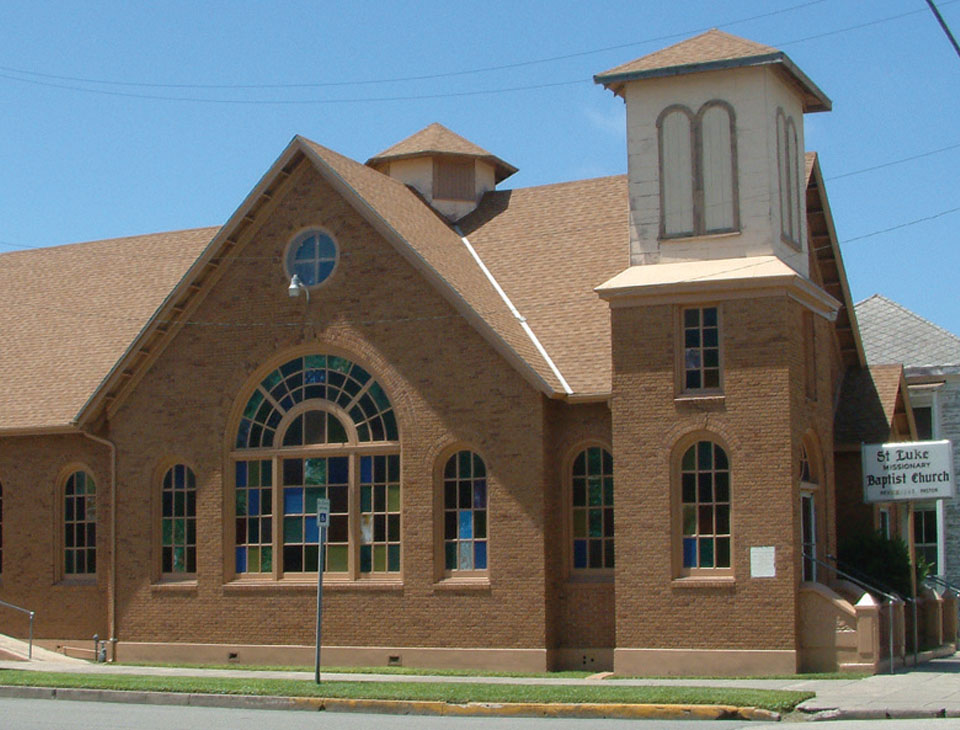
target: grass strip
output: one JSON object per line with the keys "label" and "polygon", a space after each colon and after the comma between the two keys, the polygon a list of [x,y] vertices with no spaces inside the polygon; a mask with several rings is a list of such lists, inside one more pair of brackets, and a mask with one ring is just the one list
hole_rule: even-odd
{"label": "grass strip", "polygon": [[453,703],[480,702],[596,703],[715,704],[756,707],[779,712],[790,712],[797,704],[815,695],[809,692],[723,688],[677,687],[561,686],[499,684],[396,682],[325,682],[318,686],[311,681],[251,678],[162,677],[152,676],[39,672],[16,670],[0,670],[0,685],[217,694],[236,694],[291,697],[320,697],[344,699],[429,700]]}
{"label": "grass strip", "polygon": [[[340,667],[322,666],[323,674],[374,674],[406,676],[500,677],[515,678],[584,678],[590,676],[595,672],[570,670],[538,673],[531,672],[491,671],[467,669],[439,669],[393,666],[376,666],[360,667],[356,666]],[[137,666],[227,670],[262,671],[314,672],[314,666],[288,665],[267,665],[191,663],[121,662],[122,666]]]}

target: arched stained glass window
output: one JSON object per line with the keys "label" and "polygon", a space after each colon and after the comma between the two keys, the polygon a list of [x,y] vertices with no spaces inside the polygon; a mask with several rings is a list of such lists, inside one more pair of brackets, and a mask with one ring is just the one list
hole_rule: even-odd
{"label": "arched stained glass window", "polygon": [[682,564],[684,569],[714,569],[731,567],[731,497],[729,464],[726,453],[718,444],[703,440],[686,449],[681,461],[681,488]]}
{"label": "arched stained glass window", "polygon": [[462,450],[450,457],[446,463],[443,474],[444,536],[444,565],[446,571],[477,571],[486,570],[488,566],[487,474],[483,459],[473,451]]}
{"label": "arched stained glass window", "polygon": [[316,572],[320,563],[318,501],[328,500],[330,509],[322,568],[335,579],[394,578],[401,570],[401,496],[399,434],[393,408],[381,385],[364,369],[346,358],[328,355],[309,355],[292,359],[266,376],[255,388],[246,405],[235,442],[238,449],[257,448],[257,453],[235,453],[235,574],[270,574],[278,578]]}
{"label": "arched stained glass window", "polygon": [[575,570],[592,569],[610,569],[614,567],[614,523],[613,462],[612,455],[604,448],[597,446],[585,449],[578,454],[572,465],[572,565]]}
{"label": "arched stained glass window", "polygon": [[162,483],[161,554],[162,572],[166,574],[196,573],[196,478],[193,470],[182,464],[177,464],[166,471]]}
{"label": "arched stained glass window", "polygon": [[[360,366],[343,357],[328,355],[307,355],[289,361],[267,375],[255,389],[244,409],[235,444],[236,448],[274,447],[276,431],[287,412],[303,401],[313,399],[326,400],[338,406],[350,416],[360,442],[395,441],[399,439],[396,419],[390,402],[382,387]],[[312,428],[325,429],[327,425],[317,422],[310,424],[304,423],[303,428],[308,430]]]}
{"label": "arched stained glass window", "polygon": [[64,574],[68,576],[73,575],[92,575],[96,573],[96,486],[93,477],[83,471],[75,471],[67,479],[64,486]]}

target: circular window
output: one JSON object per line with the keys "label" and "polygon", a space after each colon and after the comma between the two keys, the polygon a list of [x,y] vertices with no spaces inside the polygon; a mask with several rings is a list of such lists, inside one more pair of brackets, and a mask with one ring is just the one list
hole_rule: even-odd
{"label": "circular window", "polygon": [[296,237],[289,245],[286,257],[286,264],[289,275],[297,275],[305,287],[314,287],[325,281],[332,273],[337,263],[338,253],[336,244],[328,234],[317,231],[307,231]]}

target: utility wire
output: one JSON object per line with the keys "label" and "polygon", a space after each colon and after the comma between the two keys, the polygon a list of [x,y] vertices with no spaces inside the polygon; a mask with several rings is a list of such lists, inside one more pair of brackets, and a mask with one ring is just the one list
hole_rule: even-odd
{"label": "utility wire", "polygon": [[[22,83],[102,95],[153,100],[235,105],[317,105],[359,103],[374,103],[467,97],[543,89],[553,87],[590,83],[589,78],[531,85],[415,95],[403,95],[325,99],[221,99],[208,97],[178,96],[113,91],[25,78],[10,73],[28,74],[63,80],[78,80],[74,77],[64,77],[0,66],[1,78]],[[218,86],[161,84],[152,84],[137,82],[119,82],[107,80],[85,80],[84,83],[162,88],[237,89],[275,88],[280,89],[315,86],[361,85],[367,83],[388,83],[388,79],[374,80],[352,82],[326,82],[322,84]],[[549,58],[457,72],[420,77],[406,77],[392,81],[420,80],[526,66],[611,50],[691,34],[687,32],[638,42]],[[904,18],[925,11],[920,9],[776,44],[778,46],[787,46]],[[760,18],[823,1],[814,0],[806,4],[725,24],[725,26]],[[952,4],[960,0],[949,0],[941,5]]]}
{"label": "utility wire", "polygon": [[953,46],[959,58],[960,56],[960,46],[938,9],[933,0],[925,0],[944,32]]}
{"label": "utility wire", "polygon": [[[8,66],[0,66],[0,71],[62,81],[69,81],[114,86],[171,89],[199,89],[204,90],[299,89],[400,83],[448,78],[527,67],[592,55],[685,37],[707,31],[709,26],[681,32],[653,37],[642,40],[548,57],[449,72],[397,77],[304,83],[226,84],[191,84],[131,82],[84,77],[57,75]],[[713,27],[722,28],[766,18],[823,3],[827,0],[812,0],[797,5],[722,23]]]}

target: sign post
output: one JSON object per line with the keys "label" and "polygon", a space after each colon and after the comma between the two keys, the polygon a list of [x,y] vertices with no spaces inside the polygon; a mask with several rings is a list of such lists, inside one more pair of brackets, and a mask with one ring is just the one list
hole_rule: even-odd
{"label": "sign post", "polygon": [[329,524],[330,508],[330,499],[317,499],[317,524],[319,532],[317,567],[318,578],[317,591],[316,634],[315,667],[315,683],[320,685],[320,670],[322,627],[322,592],[323,574],[325,561],[324,556],[325,551],[326,531]]}

